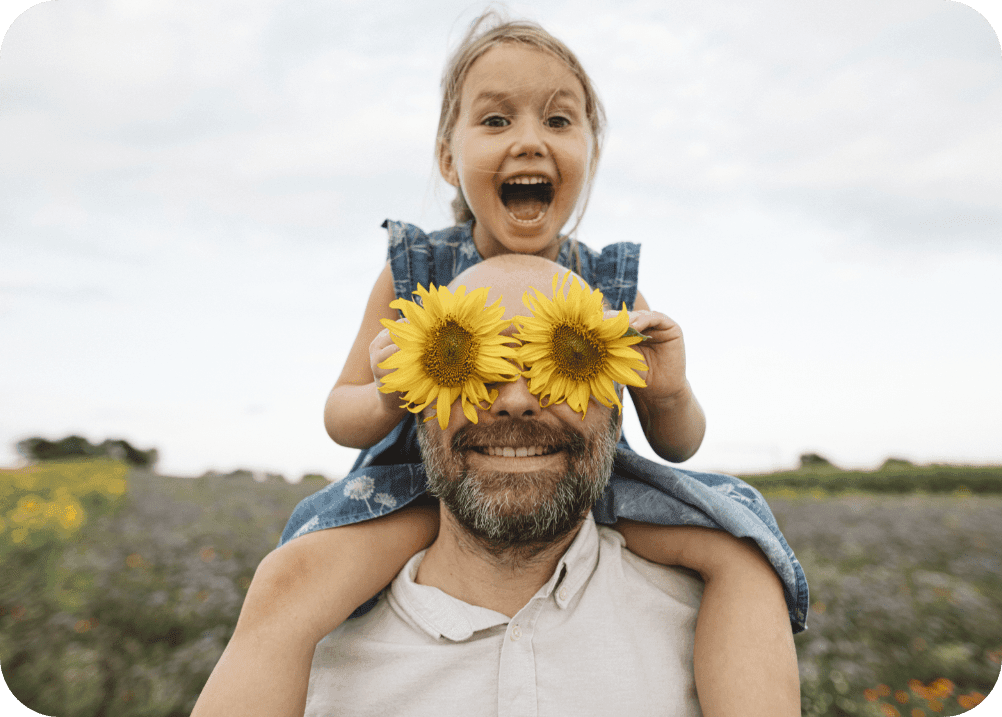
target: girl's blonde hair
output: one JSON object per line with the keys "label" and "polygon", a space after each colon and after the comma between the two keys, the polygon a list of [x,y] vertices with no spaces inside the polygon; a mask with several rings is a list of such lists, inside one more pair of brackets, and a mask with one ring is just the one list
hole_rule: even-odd
{"label": "girl's blonde hair", "polygon": [[[587,202],[600,153],[605,125],[604,110],[587,74],[571,49],[536,23],[529,21],[506,21],[491,9],[474,20],[464,38],[448,60],[442,78],[443,99],[436,141],[436,160],[440,160],[450,146],[460,110],[462,86],[473,63],[492,47],[505,42],[521,43],[554,55],[568,66],[582,84],[585,94],[585,108],[592,135],[592,151],[589,166],[589,175],[584,200],[579,211],[579,221]],[[461,189],[457,186],[457,197],[451,202],[456,225],[472,220],[473,216]]]}

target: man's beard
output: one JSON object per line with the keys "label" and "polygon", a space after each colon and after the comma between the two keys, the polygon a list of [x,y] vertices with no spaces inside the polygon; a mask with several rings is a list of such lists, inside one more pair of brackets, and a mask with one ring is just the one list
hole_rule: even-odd
{"label": "man's beard", "polygon": [[[418,436],[431,493],[444,504],[460,526],[483,548],[494,557],[521,562],[531,559],[579,526],[585,514],[603,494],[611,473],[618,433],[618,415],[613,411],[608,426],[594,430],[588,435],[566,428],[551,427],[536,420],[499,419],[486,424],[470,424],[455,434],[447,451],[440,433],[419,423]],[[474,446],[548,446],[561,448],[566,464],[560,469],[531,472],[478,471],[469,467],[466,457]]]}

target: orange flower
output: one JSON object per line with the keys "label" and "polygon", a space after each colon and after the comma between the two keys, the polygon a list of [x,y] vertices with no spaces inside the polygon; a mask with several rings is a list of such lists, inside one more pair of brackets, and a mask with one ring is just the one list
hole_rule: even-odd
{"label": "orange flower", "polygon": [[921,681],[912,678],[908,683],[909,689],[917,695],[927,700],[932,698],[933,696]]}
{"label": "orange flower", "polygon": [[946,698],[953,694],[954,690],[954,685],[951,680],[941,677],[933,681],[929,686],[934,695],[938,698]]}
{"label": "orange flower", "polygon": [[928,705],[930,710],[937,713],[942,712],[943,708],[943,703],[938,699],[933,698],[929,700]]}
{"label": "orange flower", "polygon": [[911,717],[926,717],[924,710],[918,708],[914,708],[911,712]]}
{"label": "orange flower", "polygon": [[978,692],[974,691],[967,695],[961,695],[957,697],[958,704],[965,709],[972,709],[983,701],[986,696]]}
{"label": "orange flower", "polygon": [[895,698],[899,703],[904,704],[909,701],[909,697],[908,693],[902,690],[895,691]]}
{"label": "orange flower", "polygon": [[901,717],[899,712],[897,708],[888,704],[884,703],[880,705],[883,714],[887,717]]}
{"label": "orange flower", "polygon": [[891,690],[889,686],[885,684],[879,684],[876,689],[877,694],[881,697],[886,697],[891,694]]}
{"label": "orange flower", "polygon": [[864,695],[865,699],[869,702],[873,702],[877,700],[878,696],[875,690],[871,688],[864,689]]}

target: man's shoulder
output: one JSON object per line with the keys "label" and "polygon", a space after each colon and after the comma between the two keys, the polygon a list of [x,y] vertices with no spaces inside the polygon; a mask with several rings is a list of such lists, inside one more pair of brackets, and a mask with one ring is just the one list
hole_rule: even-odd
{"label": "man's shoulder", "polygon": [[646,586],[661,593],[686,606],[697,610],[701,601],[704,584],[701,578],[693,571],[677,566],[665,566],[647,560],[630,551],[626,546],[625,538],[613,528],[602,525],[597,525],[599,536],[600,568],[621,573],[624,585],[637,586]]}

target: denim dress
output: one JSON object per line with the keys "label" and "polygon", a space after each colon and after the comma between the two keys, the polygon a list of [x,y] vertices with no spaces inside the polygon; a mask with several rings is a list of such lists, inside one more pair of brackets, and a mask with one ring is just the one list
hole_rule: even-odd
{"label": "denim dress", "polygon": [[[592,511],[596,522],[609,525],[621,518],[662,525],[699,526],[724,530],[737,537],[754,539],[782,581],[793,633],[805,630],[809,600],[807,582],[802,567],[783,536],[763,496],[755,488],[737,478],[721,474],[685,470],[645,459],[631,450],[624,436],[619,440],[610,483]],[[280,545],[308,532],[364,521],[400,509],[426,493],[426,478],[417,441],[414,415],[409,413],[380,443],[362,451],[348,475],[298,503],[281,536]],[[427,234],[413,225],[387,220],[382,226],[389,231],[389,258],[396,297],[411,300],[417,286],[447,285],[455,276],[481,260],[472,237],[472,222]],[[636,296],[640,245],[627,242],[612,244],[597,252],[574,240],[564,241],[556,262],[578,273],[593,288],[600,289],[612,308],[624,305],[632,310]],[[352,617],[366,613],[375,603],[375,597],[357,609]]]}

